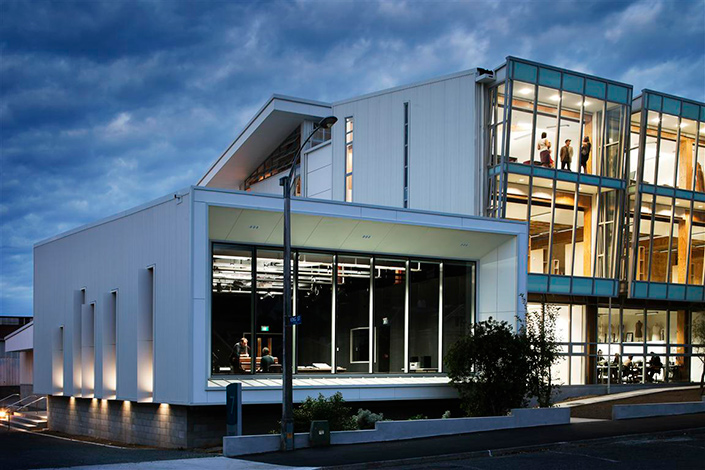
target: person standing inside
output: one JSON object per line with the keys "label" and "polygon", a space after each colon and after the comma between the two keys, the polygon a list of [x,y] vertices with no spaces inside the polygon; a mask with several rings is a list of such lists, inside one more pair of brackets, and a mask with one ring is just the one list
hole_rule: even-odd
{"label": "person standing inside", "polygon": [[234,347],[230,357],[231,368],[235,374],[236,373],[241,374],[247,372],[242,368],[241,359],[241,355],[247,356],[249,348],[247,339],[243,337]]}
{"label": "person standing inside", "polygon": [[581,167],[586,174],[587,172],[587,164],[590,157],[591,145],[589,137],[585,135],[580,151],[580,169]]}
{"label": "person standing inside", "polygon": [[573,153],[573,149],[570,145],[571,143],[571,139],[565,139],[565,146],[562,147],[560,151],[561,169],[566,169],[571,172],[570,166],[572,162]]}
{"label": "person standing inside", "polygon": [[537,145],[537,147],[540,156],[541,166],[547,167],[551,168],[551,142],[547,138],[547,133],[542,131],[541,137]]}

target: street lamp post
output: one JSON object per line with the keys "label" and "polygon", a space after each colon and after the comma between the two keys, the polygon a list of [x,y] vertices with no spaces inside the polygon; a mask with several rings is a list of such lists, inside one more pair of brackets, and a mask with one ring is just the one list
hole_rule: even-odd
{"label": "street lamp post", "polygon": [[292,359],[292,298],[291,275],[291,184],[297,161],[303,149],[316,131],[322,128],[330,129],[337,121],[337,117],[329,116],[319,122],[297,151],[291,163],[291,167],[287,176],[281,178],[280,184],[283,188],[284,204],[284,230],[283,234],[284,256],[283,330],[282,393],[282,412],[280,446],[282,451],[289,451],[294,450],[293,390],[292,381],[293,368]]}

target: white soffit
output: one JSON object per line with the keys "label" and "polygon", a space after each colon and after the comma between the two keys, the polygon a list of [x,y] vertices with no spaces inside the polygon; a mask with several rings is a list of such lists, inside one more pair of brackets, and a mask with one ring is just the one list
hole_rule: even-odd
{"label": "white soffit", "polygon": [[230,189],[238,189],[240,185],[275,148],[299,125],[305,120],[317,121],[331,113],[331,108],[328,104],[274,95],[246,127],[233,143],[211,167],[197,184],[203,186]]}
{"label": "white soffit", "polygon": [[[479,259],[514,237],[514,235],[479,231],[432,227],[403,223],[374,221],[292,213],[292,246],[304,248],[357,252],[460,259]],[[218,207],[211,206],[209,215],[210,239],[236,243],[282,245],[283,216],[280,212]]]}

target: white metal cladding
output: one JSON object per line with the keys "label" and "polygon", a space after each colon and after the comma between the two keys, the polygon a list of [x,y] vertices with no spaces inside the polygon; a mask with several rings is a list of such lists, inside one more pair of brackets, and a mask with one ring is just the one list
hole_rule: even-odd
{"label": "white metal cladding", "polygon": [[[208,390],[210,272],[209,241],[219,239],[243,243],[280,244],[282,197],[194,187],[189,192],[177,197],[172,196],[53,238],[35,245],[35,391],[39,393],[137,400],[150,396],[140,389],[138,375],[149,367],[138,367],[141,340],[148,340],[140,329],[145,319],[139,317],[149,299],[144,298],[146,270],[153,269],[154,295],[153,346],[153,401],[176,404],[222,403],[222,393]],[[519,310],[513,295],[525,291],[526,249],[526,224],[492,219],[296,198],[292,202],[295,241],[302,230],[311,230],[304,245],[332,249],[339,238],[336,226],[350,237],[336,246],[343,250],[444,256],[478,261],[478,313],[506,314],[512,318]],[[448,395],[447,386],[430,384],[417,377],[405,377],[403,386],[392,379],[375,377],[375,391],[349,383],[345,393],[352,399],[433,398]],[[265,239],[245,237],[231,217],[236,211],[247,212],[247,217],[258,217],[263,231],[268,231]],[[378,244],[373,251],[361,245],[356,234],[362,230],[380,235],[364,239]],[[457,236],[473,238],[472,252],[463,257]],[[320,386],[329,391],[329,382],[317,384],[318,378],[307,378],[300,387]],[[103,375],[117,368],[117,393]],[[270,402],[273,398],[271,387],[259,398],[251,397],[251,402]],[[113,349],[111,337],[117,338],[117,364],[109,364]],[[113,310],[117,303],[117,329],[111,329]],[[423,236],[427,249],[413,239]]]}
{"label": "white metal cladding", "polygon": [[[456,398],[458,393],[449,385],[449,379],[444,376],[413,376],[361,377],[294,377],[294,402],[300,402],[309,396],[315,397],[320,393],[327,397],[340,391],[346,401],[365,401]],[[225,401],[224,391],[228,384],[236,382],[243,383],[243,404],[268,404],[281,402],[281,379],[269,378],[234,380],[217,379],[208,381],[208,392],[212,400]]]}
{"label": "white metal cladding", "polygon": [[340,122],[332,128],[333,160],[332,176],[333,199],[342,201],[344,197],[345,147],[344,118],[350,116],[354,118],[353,202],[403,208],[404,146],[404,103],[409,101],[410,113],[414,118],[410,120],[409,191],[409,207],[414,209],[450,212],[478,216],[481,194],[475,186],[481,167],[482,157],[476,154],[475,89],[474,72],[471,71],[416,85],[412,85],[357,98],[333,105],[333,112]]}
{"label": "white metal cladding", "polygon": [[[190,197],[188,193],[181,197],[170,196],[151,204],[72,231],[35,245],[34,252],[35,393],[81,396],[81,388],[85,385],[85,393],[100,398],[114,398],[112,390],[103,392],[103,353],[110,349],[105,332],[111,327],[105,320],[111,313],[114,291],[118,292],[117,333],[117,399],[137,400],[146,395],[138,389],[138,327],[140,280],[140,272],[153,265],[156,273],[153,346],[154,350],[154,401],[175,403],[188,403],[190,327],[189,255],[190,247]],[[80,344],[75,318],[83,308],[75,303],[83,297],[86,305],[96,302],[92,330],[82,331],[84,338],[93,338],[94,349],[95,375],[93,383],[80,383],[73,371],[82,372],[83,365],[77,356],[82,350],[71,347],[74,343]],[[91,321],[83,321],[84,326],[91,329]],[[79,293],[85,287],[85,297]],[[93,378],[87,370],[85,376]]]}

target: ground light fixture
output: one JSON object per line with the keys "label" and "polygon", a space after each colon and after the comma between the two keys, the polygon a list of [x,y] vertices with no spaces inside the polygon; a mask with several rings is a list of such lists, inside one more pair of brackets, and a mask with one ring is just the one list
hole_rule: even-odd
{"label": "ground light fixture", "polygon": [[336,116],[329,116],[320,120],[293,157],[288,175],[280,179],[280,184],[283,188],[284,204],[284,227],[283,232],[284,254],[284,283],[283,328],[282,355],[283,359],[282,368],[282,412],[280,446],[281,451],[294,451],[294,438],[292,364],[292,326],[299,323],[300,318],[292,316],[291,258],[291,184],[297,161],[303,149],[315,133],[320,129],[330,129],[337,121]]}

